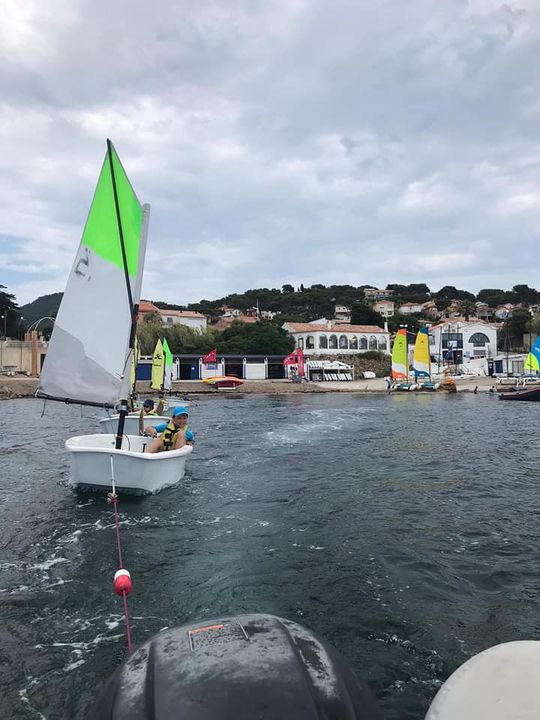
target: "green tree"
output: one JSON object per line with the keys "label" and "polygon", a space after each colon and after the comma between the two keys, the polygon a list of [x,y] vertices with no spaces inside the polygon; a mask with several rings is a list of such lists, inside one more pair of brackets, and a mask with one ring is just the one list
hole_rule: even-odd
{"label": "green tree", "polygon": [[509,301],[508,293],[501,289],[481,289],[477,295],[478,301],[485,303],[490,307],[494,308]]}
{"label": "green tree", "polygon": [[373,308],[369,303],[362,301],[352,304],[351,315],[351,325],[370,325],[383,326],[384,321],[381,315],[373,309]]}
{"label": "green tree", "polygon": [[397,332],[401,326],[407,326],[407,331],[416,334],[419,328],[424,326],[421,323],[418,315],[404,315],[398,313],[388,319],[388,327],[391,333]]}
{"label": "green tree", "polygon": [[438,292],[433,293],[433,297],[437,304],[438,309],[439,308],[438,301],[445,302],[448,304],[453,300],[457,300],[464,301],[468,300],[474,303],[476,297],[474,294],[467,291],[458,289],[454,286],[447,285],[442,287]]}
{"label": "green tree", "polygon": [[512,294],[513,298],[512,302],[518,303],[522,303],[527,305],[537,303],[540,297],[540,293],[536,289],[532,288],[525,284],[515,285],[512,290]]}
{"label": "green tree", "polygon": [[294,292],[294,288],[292,285],[288,284],[284,284],[282,287],[282,290],[283,294],[288,293],[292,293]]}
{"label": "green tree", "polygon": [[260,354],[264,355],[271,354],[289,354],[294,348],[294,340],[288,333],[275,323],[266,321],[250,324],[235,321],[215,339],[220,352],[231,354]]}
{"label": "green tree", "polygon": [[504,323],[501,331],[499,335],[499,347],[505,350],[508,342],[508,350],[521,350],[524,344],[523,341],[524,335],[529,332],[531,317],[529,310],[525,308],[516,308]]}
{"label": "green tree", "polygon": [[7,337],[18,337],[20,329],[20,314],[17,305],[15,295],[4,291],[7,290],[6,286],[0,285],[0,316],[4,316],[0,320],[0,334],[3,338],[5,327]]}
{"label": "green tree", "polygon": [[468,322],[470,316],[474,314],[475,310],[475,306],[473,301],[466,299],[460,301],[459,307],[459,311],[464,317]]}

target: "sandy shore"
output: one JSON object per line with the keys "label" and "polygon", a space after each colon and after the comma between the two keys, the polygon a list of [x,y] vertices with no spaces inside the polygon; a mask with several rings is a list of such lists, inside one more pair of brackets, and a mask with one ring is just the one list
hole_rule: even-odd
{"label": "sandy shore", "polygon": [[[239,389],[230,392],[236,394],[279,394],[302,393],[346,392],[365,393],[387,393],[386,382],[384,378],[349,382],[334,382],[294,384],[286,380],[246,380]],[[1,377],[0,382],[0,399],[24,398],[34,396],[37,388],[37,378],[16,377]],[[465,377],[457,377],[456,384],[458,392],[472,392],[476,386],[479,392],[487,392],[494,382],[492,377]],[[181,381],[173,383],[173,392],[181,394],[191,394],[218,395],[215,389],[199,381]],[[148,382],[137,382],[137,392],[146,395],[154,394],[148,388]]]}

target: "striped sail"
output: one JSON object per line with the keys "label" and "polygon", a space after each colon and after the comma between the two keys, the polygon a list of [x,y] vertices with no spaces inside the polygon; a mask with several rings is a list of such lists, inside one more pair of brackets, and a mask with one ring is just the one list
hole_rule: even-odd
{"label": "striped sail", "polygon": [[430,369],[429,333],[425,327],[419,330],[416,339],[413,357],[413,367],[415,378],[424,377],[430,377],[431,370]]}
{"label": "striped sail", "polygon": [[149,213],[148,204],[141,207],[112,144],[108,140],[108,146],[81,241],[58,313],[41,374],[37,395],[59,400],[112,407],[119,398],[126,398],[129,393],[131,354],[130,342],[134,317],[133,307],[140,299]]}
{"label": "striped sail", "polygon": [[540,372],[540,335],[534,343],[525,361],[524,365],[524,369],[536,373]]}
{"label": "striped sail", "polygon": [[151,380],[151,388],[157,390],[162,390],[164,381],[164,352],[162,343],[160,339],[158,339],[153,354]]}
{"label": "striped sail", "polygon": [[397,333],[394,342],[392,352],[392,366],[391,375],[393,380],[408,380],[408,374],[407,341],[406,329],[402,328]]}

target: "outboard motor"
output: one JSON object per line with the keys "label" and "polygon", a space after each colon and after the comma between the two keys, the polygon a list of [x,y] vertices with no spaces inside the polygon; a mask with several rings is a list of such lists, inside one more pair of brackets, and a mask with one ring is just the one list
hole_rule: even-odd
{"label": "outboard motor", "polygon": [[294,622],[270,615],[257,614],[232,617],[184,626],[161,632],[135,651],[111,677],[89,714],[89,720],[381,720],[382,716],[370,691],[361,685],[336,651],[311,632]]}

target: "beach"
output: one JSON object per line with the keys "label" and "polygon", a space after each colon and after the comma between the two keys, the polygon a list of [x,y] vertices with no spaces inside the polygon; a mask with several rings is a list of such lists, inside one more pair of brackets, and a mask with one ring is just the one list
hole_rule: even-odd
{"label": "beach", "polygon": [[[235,391],[226,391],[230,394],[260,394],[279,395],[295,393],[319,393],[340,392],[386,394],[387,390],[386,382],[384,378],[354,380],[350,382],[316,382],[294,383],[286,379],[274,380],[244,380],[242,385]],[[0,380],[0,400],[33,397],[38,387],[38,378],[16,376],[14,377],[5,377]],[[211,386],[197,380],[173,381],[172,392],[181,394],[212,395],[222,395],[224,391],[217,391]],[[495,381],[492,377],[480,377],[458,376],[456,380],[456,387],[458,392],[473,392],[476,386],[479,392],[487,392]],[[157,391],[150,390],[146,381],[137,383],[137,392],[144,395],[157,395]]]}

